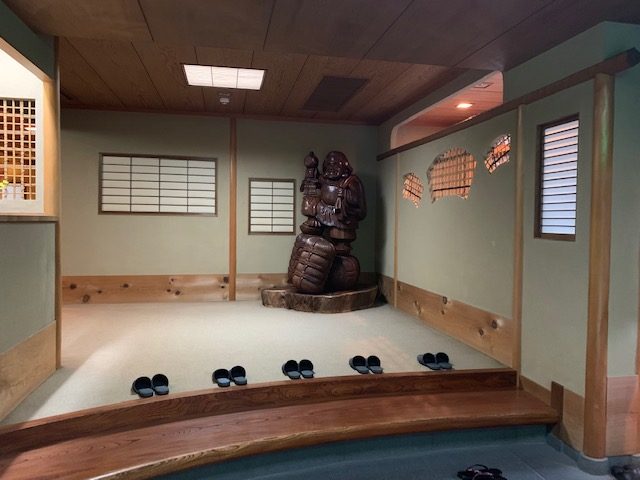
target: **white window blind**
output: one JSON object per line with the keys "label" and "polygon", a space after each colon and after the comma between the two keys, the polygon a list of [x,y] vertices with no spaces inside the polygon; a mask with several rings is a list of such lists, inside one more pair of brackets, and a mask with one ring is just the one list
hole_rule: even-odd
{"label": "white window blind", "polygon": [[266,234],[295,234],[295,180],[285,179],[249,179],[250,206],[249,211],[249,233]]}
{"label": "white window blind", "polygon": [[216,160],[207,158],[161,157],[137,155],[103,154],[100,163],[100,209],[101,213],[195,214],[216,215]]}
{"label": "white window blind", "polygon": [[575,236],[576,220],[577,171],[578,151],[579,121],[578,118],[542,128],[541,151],[541,165],[539,199],[539,233],[543,234]]}

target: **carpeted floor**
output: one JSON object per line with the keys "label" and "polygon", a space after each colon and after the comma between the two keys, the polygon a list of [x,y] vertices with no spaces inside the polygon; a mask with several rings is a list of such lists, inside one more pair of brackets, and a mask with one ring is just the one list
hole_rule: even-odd
{"label": "carpeted floor", "polygon": [[354,355],[379,355],[386,372],[416,371],[424,368],[415,361],[418,353],[446,351],[457,369],[496,368],[503,366],[481,353],[424,325],[421,321],[393,309],[387,305],[367,310],[342,314],[314,314],[266,308],[257,301],[239,302],[160,304],[80,305],[65,306],[63,312],[63,367],[16,408],[1,424],[8,424],[138,398],[130,393],[131,383],[138,376],[164,373],[170,378],[171,392],[178,392],[214,388],[210,377],[214,369],[242,365],[247,369],[249,383],[285,380],[280,367],[286,360],[307,358],[313,361],[317,376],[352,375],[347,359]]}

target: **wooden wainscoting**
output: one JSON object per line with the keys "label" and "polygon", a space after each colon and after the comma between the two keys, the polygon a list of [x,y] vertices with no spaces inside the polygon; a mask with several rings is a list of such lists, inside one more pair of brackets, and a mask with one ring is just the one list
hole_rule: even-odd
{"label": "wooden wainscoting", "polygon": [[277,288],[287,284],[287,273],[252,273],[248,274],[237,274],[237,300],[255,300],[261,298],[261,291],[266,288]]}
{"label": "wooden wainscoting", "polygon": [[607,433],[606,456],[636,454],[640,451],[640,396],[639,379],[637,375],[619,377],[608,377],[607,402]]}
{"label": "wooden wainscoting", "polygon": [[[482,352],[508,366],[512,366],[513,340],[513,327],[511,319],[463,303],[447,297],[430,292],[403,282],[397,281],[396,308],[421,319],[429,325]],[[393,291],[393,279],[383,276],[381,280],[381,290],[387,299],[392,298],[389,293]]]}
{"label": "wooden wainscoting", "polygon": [[0,353],[0,421],[10,412],[25,398],[51,375],[56,371],[56,323],[54,321],[33,335],[4,353]]}

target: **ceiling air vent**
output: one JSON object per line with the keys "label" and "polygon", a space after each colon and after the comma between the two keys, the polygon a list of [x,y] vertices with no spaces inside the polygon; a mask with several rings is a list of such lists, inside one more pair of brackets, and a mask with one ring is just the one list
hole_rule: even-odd
{"label": "ceiling air vent", "polygon": [[324,76],[316,88],[309,97],[303,107],[303,110],[322,111],[327,111],[338,112],[364,85],[369,79],[329,76]]}

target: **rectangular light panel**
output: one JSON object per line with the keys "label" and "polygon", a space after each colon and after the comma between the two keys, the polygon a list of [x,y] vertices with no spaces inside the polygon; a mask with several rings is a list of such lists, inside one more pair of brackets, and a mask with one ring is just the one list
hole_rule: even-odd
{"label": "rectangular light panel", "polygon": [[226,67],[195,65],[187,64],[183,65],[188,85],[197,86],[239,89],[260,90],[263,81],[265,70]]}

